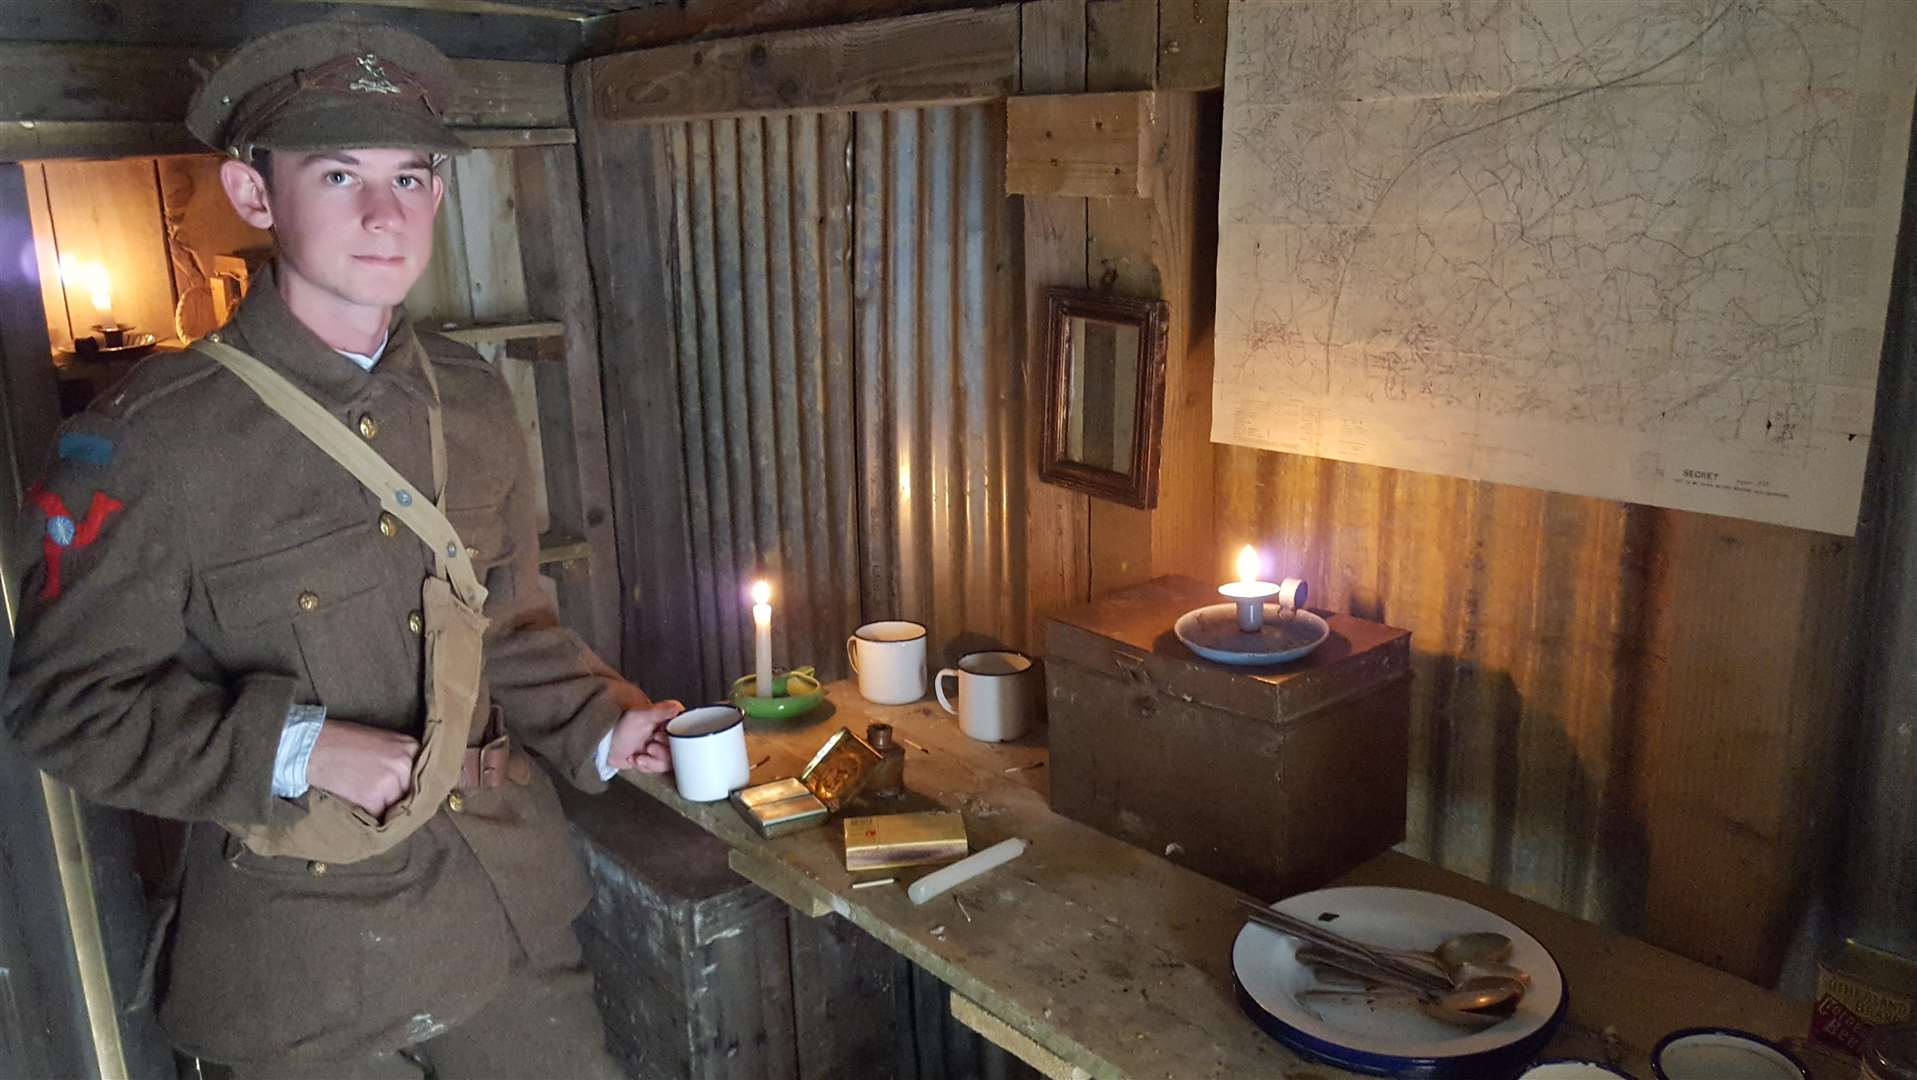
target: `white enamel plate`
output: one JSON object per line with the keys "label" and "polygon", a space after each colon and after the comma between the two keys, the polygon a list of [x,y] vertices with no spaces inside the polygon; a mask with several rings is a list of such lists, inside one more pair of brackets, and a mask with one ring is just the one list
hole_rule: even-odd
{"label": "white enamel plate", "polygon": [[1316,984],[1312,971],[1295,959],[1300,942],[1278,931],[1249,923],[1240,931],[1233,948],[1233,969],[1245,995],[1269,1016],[1268,1030],[1292,1046],[1367,1072],[1400,1070],[1425,1066],[1441,1071],[1463,1059],[1514,1051],[1523,1043],[1541,1043],[1561,1013],[1566,991],[1561,971],[1544,946],[1518,926],[1490,912],[1457,899],[1421,891],[1381,887],[1341,887],[1300,894],[1270,906],[1368,944],[1400,949],[1429,949],[1451,935],[1488,930],[1506,935],[1514,944],[1509,963],[1529,973],[1531,984],[1513,1016],[1490,1028],[1468,1029],[1436,1020],[1405,1004],[1297,996]]}

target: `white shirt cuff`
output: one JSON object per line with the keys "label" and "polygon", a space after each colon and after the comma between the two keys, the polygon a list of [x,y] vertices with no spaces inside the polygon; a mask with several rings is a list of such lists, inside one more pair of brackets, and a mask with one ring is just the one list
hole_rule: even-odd
{"label": "white shirt cuff", "polygon": [[618,774],[619,770],[609,764],[610,745],[613,731],[609,730],[599,742],[594,755],[594,763],[598,771],[599,777],[602,781],[610,780]]}
{"label": "white shirt cuff", "polygon": [[324,722],[326,713],[324,705],[295,705],[289,708],[276,753],[272,786],[272,795],[283,798],[296,798],[308,791],[307,769],[313,748]]}

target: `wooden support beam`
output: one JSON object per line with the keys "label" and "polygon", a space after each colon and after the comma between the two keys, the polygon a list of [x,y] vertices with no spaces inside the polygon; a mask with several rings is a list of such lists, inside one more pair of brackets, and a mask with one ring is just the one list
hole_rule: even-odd
{"label": "wooden support beam", "polygon": [[527,128],[571,128],[573,124],[567,93],[567,78],[565,65],[488,60],[455,60],[457,88],[444,113],[453,126]]}
{"label": "wooden support beam", "polygon": [[588,61],[594,92],[584,100],[597,119],[616,122],[699,118],[808,109],[851,109],[961,103],[1007,96],[1016,90],[1019,64],[1019,25],[1016,7],[936,13],[629,52]]}
{"label": "wooden support beam", "polygon": [[829,895],[819,886],[783,864],[754,856],[737,848],[728,851],[728,865],[741,876],[783,901],[799,913],[811,918],[817,918],[834,913],[835,909]]}
{"label": "wooden support beam", "polygon": [[1156,101],[1149,91],[1016,97],[1008,100],[1006,185],[1008,194],[1146,198],[1152,190],[1157,163],[1152,153],[1158,143],[1154,129]]}
{"label": "wooden support beam", "polygon": [[1156,84],[1158,0],[1086,0],[1086,89],[1090,91],[1143,90],[1152,88]]}
{"label": "wooden support beam", "polygon": [[[1202,125],[1217,102],[1188,91],[1160,91],[1147,95],[1152,111],[1145,199],[1092,199],[1087,202],[1088,270],[1091,286],[1124,295],[1165,299],[1169,314],[1161,475],[1177,480],[1161,485],[1159,507],[1146,512],[1095,498],[1090,505],[1092,596],[1168,573],[1207,574],[1217,561],[1214,536],[1213,448],[1210,441],[1211,297],[1198,283],[1211,258],[1201,242],[1199,187],[1205,182],[1198,167]],[[1095,90],[1142,90],[1152,85],[1156,60],[1156,7],[1145,0],[1087,0],[1087,86]]]}
{"label": "wooden support beam", "polygon": [[[0,472],[0,508],[12,513],[23,490],[40,476],[48,459],[59,418],[58,394],[41,292],[32,275],[13,269],[0,277],[0,414],[0,433],[11,445],[0,444],[0,471],[11,465],[13,472]],[[18,165],[0,161],[0,223],[14,250],[33,241],[30,206],[31,194],[26,171]],[[0,572],[11,572],[19,567],[4,566]]]}
{"label": "wooden support beam", "polygon": [[508,351],[539,360],[532,373],[540,407],[549,516],[556,527],[579,537],[589,555],[589,574],[571,574],[560,578],[560,601],[588,644],[611,664],[619,662],[622,652],[622,603],[609,452],[603,397],[598,310],[587,256],[577,159],[570,146],[513,150],[514,208],[526,297],[549,322],[522,324]]}
{"label": "wooden support beam", "polygon": [[460,131],[461,138],[470,146],[476,149],[499,148],[515,148],[552,145],[572,145],[576,143],[576,134],[570,127],[549,127],[545,128],[467,128]]}
{"label": "wooden support beam", "polygon": [[959,1023],[1027,1064],[1049,1080],[1090,1080],[1092,1073],[1080,1066],[1072,1064],[962,995],[953,992],[948,1001],[952,1017]]}
{"label": "wooden support beam", "polygon": [[[1062,196],[1030,196],[1023,199],[1023,273],[1026,322],[1023,361],[1026,415],[1025,466],[1028,615],[1023,648],[1033,652],[1043,651],[1045,617],[1090,599],[1089,496],[1039,480],[1048,397],[1049,353],[1044,289],[1053,286],[1084,288],[1086,283],[1086,199]],[[1029,94],[1078,93],[1085,87],[1085,0],[1035,0],[1022,6],[1022,92]]]}
{"label": "wooden support beam", "polygon": [[[8,159],[166,154],[205,151],[183,128],[182,119],[197,82],[191,71],[216,66],[224,53],[209,49],[0,42],[0,69],[9,73],[0,87],[0,155]],[[461,86],[445,112],[455,127],[522,129],[571,129],[563,65],[481,60],[455,62]],[[503,136],[517,146],[525,136]],[[501,136],[479,135],[482,143]]]}
{"label": "wooden support beam", "polygon": [[808,0],[800,5],[784,0],[686,0],[682,3],[655,4],[609,14],[586,21],[581,54],[588,57],[693,41],[819,26],[961,8],[980,8],[1005,3],[1009,0]]}
{"label": "wooden support beam", "polygon": [[1221,88],[1223,84],[1228,15],[1228,0],[1158,0],[1158,53],[1155,85],[1161,89],[1184,89],[1193,90]]}
{"label": "wooden support beam", "polygon": [[[590,269],[597,302],[597,335],[621,584],[621,669],[656,697],[697,697],[707,681],[696,651],[684,648],[689,630],[697,624],[673,322],[662,232],[668,219],[662,207],[651,129],[600,124],[589,113],[581,116],[580,148]],[[574,66],[574,97],[582,102],[593,99],[594,65]]]}
{"label": "wooden support beam", "polygon": [[[111,3],[0,3],[0,40],[39,43],[149,46],[160,43],[189,43],[202,48],[229,49],[254,36],[317,19],[341,10],[367,12],[365,3],[318,0],[264,3],[259,0],[195,0],[191,3],[121,0]],[[483,16],[474,10],[436,10],[427,4],[381,4],[373,17],[428,39],[449,56],[557,63],[570,62],[580,54],[584,25],[581,21],[501,7]]]}

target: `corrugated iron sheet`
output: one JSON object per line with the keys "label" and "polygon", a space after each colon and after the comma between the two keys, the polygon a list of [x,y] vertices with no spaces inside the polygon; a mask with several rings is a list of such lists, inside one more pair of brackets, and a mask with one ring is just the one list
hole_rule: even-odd
{"label": "corrugated iron sheet", "polygon": [[[1854,607],[1861,632],[1853,696],[1857,726],[1846,765],[1845,871],[1839,896],[1839,931],[1882,949],[1917,960],[1917,428],[1909,420],[1917,411],[1917,183],[1908,188],[1873,434],[1873,449],[1859,530],[1860,588]],[[1917,145],[1914,141],[1911,176],[1917,177]]]}
{"label": "corrugated iron sheet", "polygon": [[1749,522],[1307,457],[1221,446],[1217,460],[1219,546],[1257,542],[1280,571],[1309,579],[1315,604],[1412,629],[1415,672],[1407,852],[1764,982],[1776,977],[1793,922],[1809,897],[1803,869],[1820,860],[1820,823],[1830,799],[1852,545],[1846,539]]}
{"label": "corrugated iron sheet", "polygon": [[904,617],[928,624],[936,661],[977,645],[1011,639],[1024,588],[1013,552],[1024,518],[1013,474],[1022,454],[1012,268],[1006,264],[1013,212],[1002,191],[1003,112],[988,105],[856,113],[805,113],[664,124],[653,129],[672,199],[668,244],[702,669],[713,694],[751,667],[751,628],[745,590],[758,575],[775,582],[775,664],[815,664],[825,678],[846,674],[843,640],[863,621]]}

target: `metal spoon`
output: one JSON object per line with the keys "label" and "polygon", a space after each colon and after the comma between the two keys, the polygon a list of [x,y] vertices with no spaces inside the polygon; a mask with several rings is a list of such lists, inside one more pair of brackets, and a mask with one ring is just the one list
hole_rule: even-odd
{"label": "metal spoon", "polygon": [[1525,992],[1524,983],[1502,975],[1476,975],[1462,980],[1450,990],[1436,991],[1419,983],[1399,978],[1396,973],[1315,945],[1306,945],[1295,954],[1298,961],[1314,968],[1327,968],[1356,977],[1368,983],[1407,991],[1442,1008],[1459,1011],[1512,1011]]}
{"label": "metal spoon", "polygon": [[1500,964],[1509,959],[1513,950],[1513,942],[1505,935],[1493,932],[1474,932],[1456,935],[1443,941],[1431,951],[1390,949],[1374,946],[1374,951],[1396,958],[1433,965],[1448,975],[1467,964],[1478,963],[1491,963]]}
{"label": "metal spoon", "polygon": [[1421,997],[1412,992],[1390,987],[1377,987],[1353,989],[1322,987],[1303,990],[1296,995],[1300,1000],[1328,998],[1335,999],[1360,1000],[1372,1004],[1400,1002],[1414,1006],[1427,1016],[1456,1026],[1473,1029],[1489,1028],[1501,1023],[1510,1016],[1509,1012],[1489,1012],[1453,1009]]}

